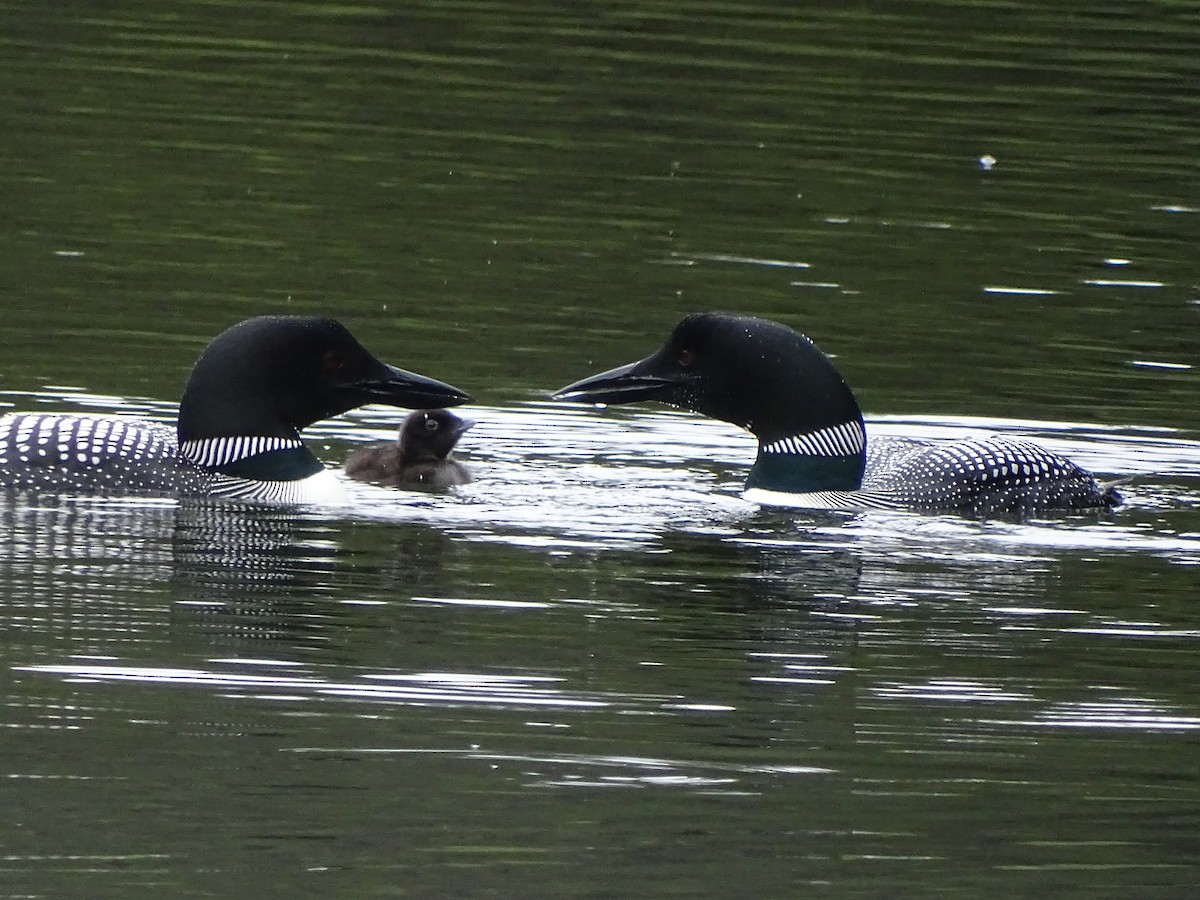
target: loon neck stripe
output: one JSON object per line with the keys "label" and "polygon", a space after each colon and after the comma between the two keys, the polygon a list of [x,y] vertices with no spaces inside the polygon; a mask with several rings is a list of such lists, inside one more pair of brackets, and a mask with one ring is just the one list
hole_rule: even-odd
{"label": "loon neck stripe", "polygon": [[864,427],[860,421],[852,421],[821,429],[811,432],[790,436],[762,445],[762,452],[772,454],[789,454],[809,456],[854,456],[863,452],[866,444]]}
{"label": "loon neck stripe", "polygon": [[297,438],[262,436],[232,436],[225,437],[198,439],[183,441],[180,445],[180,453],[190,461],[205,468],[219,468],[265,452],[303,447],[302,441]]}

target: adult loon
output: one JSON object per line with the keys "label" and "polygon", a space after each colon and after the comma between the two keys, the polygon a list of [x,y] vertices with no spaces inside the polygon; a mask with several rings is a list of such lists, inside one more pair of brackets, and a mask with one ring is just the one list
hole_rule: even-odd
{"label": "adult loon", "polygon": [[246,320],[221,333],[207,346],[195,364],[181,398],[176,427],[107,415],[11,413],[0,418],[0,488],[41,492],[170,497],[200,495],[284,503],[320,502],[340,498],[342,486],[302,442],[299,432],[308,425],[372,402],[413,407],[456,405],[470,400],[467,394],[447,384],[384,364],[373,356],[337,321],[326,318],[267,316]]}
{"label": "adult loon", "polygon": [[463,434],[476,423],[462,418],[445,409],[414,411],[401,424],[397,441],[373,445],[356,451],[347,458],[344,468],[346,475],[354,479],[395,487],[421,485],[437,488],[446,488],[469,483],[472,479],[468,469],[450,455]]}
{"label": "adult loon", "polygon": [[580,380],[557,391],[554,398],[607,404],[657,400],[747,428],[758,440],[758,454],[746,481],[747,499],[813,508],[860,509],[901,509],[981,515],[1001,514],[1036,515],[1053,510],[1109,509],[1121,502],[1119,494],[1070,461],[1027,441],[996,438],[933,442],[900,438],[867,440],[861,410],[851,390],[828,358],[806,337],[785,326],[765,320],[705,312],[684,317],[660,350],[648,358]]}

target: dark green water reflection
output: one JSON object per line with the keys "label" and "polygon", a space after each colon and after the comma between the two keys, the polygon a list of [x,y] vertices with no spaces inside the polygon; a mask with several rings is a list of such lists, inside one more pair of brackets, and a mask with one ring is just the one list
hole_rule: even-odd
{"label": "dark green water reflection", "polygon": [[[1186,897],[1198,881],[1197,508],[1196,373],[1200,19],[1191,3],[884,2],[794,10],[750,3],[520,4],[0,3],[0,179],[5,263],[0,268],[0,400],[13,405],[145,412],[165,420],[200,347],[230,322],[267,311],[338,315],[382,358],[470,388],[482,403],[463,451],[480,480],[459,495],[375,498],[354,514],[9,499],[0,508],[0,683],[5,698],[0,881],[12,896]],[[1020,525],[899,517],[817,517],[754,509],[737,497],[753,449],[739,434],[693,417],[541,407],[545,390],[655,347],[679,314],[714,307],[794,324],[834,354],[867,410],[878,428],[1030,428],[1108,476],[1134,475],[1130,506],[1113,520]],[[393,412],[370,410],[312,433],[326,459],[394,427]]]}

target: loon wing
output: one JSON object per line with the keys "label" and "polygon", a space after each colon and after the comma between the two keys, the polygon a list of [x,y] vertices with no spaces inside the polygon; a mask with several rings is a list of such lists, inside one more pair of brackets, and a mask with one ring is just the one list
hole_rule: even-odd
{"label": "loon wing", "polygon": [[117,494],[148,496],[176,496],[189,487],[200,487],[205,474],[179,457],[175,429],[158,423],[104,415],[17,413],[0,417],[0,489]]}

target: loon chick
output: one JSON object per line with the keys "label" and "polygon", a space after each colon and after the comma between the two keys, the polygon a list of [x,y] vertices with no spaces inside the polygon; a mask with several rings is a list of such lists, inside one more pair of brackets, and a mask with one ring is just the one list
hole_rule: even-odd
{"label": "loon chick", "polygon": [[450,455],[463,434],[476,423],[471,420],[463,419],[445,409],[412,412],[400,427],[397,441],[377,444],[356,451],[347,458],[344,468],[346,475],[354,479],[394,487],[417,485],[445,488],[469,483],[472,479],[468,469]]}
{"label": "loon chick", "polygon": [[1073,463],[1031,442],[998,438],[932,442],[910,439],[875,439],[868,445],[861,410],[850,388],[828,358],[808,338],[783,325],[760,319],[709,313],[682,318],[661,350],[645,359],[580,380],[557,391],[554,398],[607,404],[657,400],[744,427],[758,438],[758,453],[746,483],[748,499],[814,508],[857,509],[902,509],[987,516],[999,513],[1035,515],[1054,510],[1108,509],[1122,502],[1119,494]]}
{"label": "loon chick", "polygon": [[308,425],[372,402],[416,408],[464,403],[470,396],[450,385],[384,364],[373,356],[337,321],[325,318],[266,316],[245,320],[217,336],[203,351],[192,371],[181,398],[176,429],[157,423],[103,415],[14,413],[0,417],[0,489],[166,497],[204,495],[287,503],[312,502],[339,497],[342,486],[302,442],[299,432]]}

